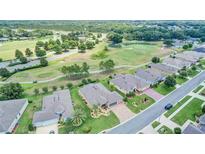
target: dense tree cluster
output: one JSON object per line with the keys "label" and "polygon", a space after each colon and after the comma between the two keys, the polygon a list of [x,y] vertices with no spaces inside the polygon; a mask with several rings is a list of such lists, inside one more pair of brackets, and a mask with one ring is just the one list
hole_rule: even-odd
{"label": "dense tree cluster", "polygon": [[67,77],[74,79],[78,79],[89,75],[89,67],[87,63],[85,61],[81,66],[76,64],[75,64],[68,66],[63,66],[61,70],[63,74],[64,73]]}
{"label": "dense tree cluster", "polygon": [[6,27],[8,28],[1,28],[0,31],[0,38],[3,37],[9,38],[11,40],[25,38],[25,39],[31,37],[38,37],[38,38],[47,36],[52,35],[53,35],[53,32],[49,30],[42,29],[32,30],[31,31],[29,30],[24,29],[20,28],[16,29],[18,30],[12,30],[14,29],[10,28]]}
{"label": "dense tree cluster", "polygon": [[115,65],[115,64],[113,60],[110,59],[106,61],[101,61],[99,64],[100,69],[105,71],[109,71],[113,70],[113,69]]}
{"label": "dense tree cluster", "polygon": [[164,82],[165,85],[169,87],[174,87],[176,85],[176,81],[173,76],[167,76]]}
{"label": "dense tree cluster", "polygon": [[6,84],[1,87],[0,88],[0,96],[1,100],[5,100],[16,99],[22,98],[24,90],[23,90],[22,86],[18,83],[9,83],[7,84]]}

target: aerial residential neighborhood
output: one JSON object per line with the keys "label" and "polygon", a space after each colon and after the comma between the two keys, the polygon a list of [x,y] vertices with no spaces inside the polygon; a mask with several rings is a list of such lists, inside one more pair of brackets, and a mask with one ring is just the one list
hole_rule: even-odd
{"label": "aerial residential neighborhood", "polygon": [[42,21],[7,21],[5,26],[5,21],[0,21],[0,133],[5,134],[205,134],[205,32],[203,28],[205,22],[191,21],[184,22],[176,21],[171,24],[167,21],[152,22],[134,21]]}

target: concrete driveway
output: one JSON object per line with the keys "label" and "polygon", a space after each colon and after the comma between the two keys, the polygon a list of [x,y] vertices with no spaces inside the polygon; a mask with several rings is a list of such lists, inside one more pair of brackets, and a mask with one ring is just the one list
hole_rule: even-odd
{"label": "concrete driveway", "polygon": [[130,111],[128,107],[123,103],[122,103],[115,105],[111,107],[112,112],[114,112],[114,113],[118,118],[120,121],[120,123],[125,121],[129,119],[135,115],[134,113]]}
{"label": "concrete driveway", "polygon": [[143,93],[154,99],[156,101],[157,101],[164,97],[164,96],[153,90],[154,89],[148,88],[150,89],[145,90]]}
{"label": "concrete driveway", "polygon": [[52,131],[56,133],[54,134],[58,134],[58,124],[53,124],[51,125],[39,127],[36,128],[36,134],[48,134]]}
{"label": "concrete driveway", "polygon": [[130,120],[111,129],[106,132],[109,134],[131,134],[139,132],[142,129],[160,116],[165,112],[164,106],[168,104],[169,103],[173,105],[174,105],[185,96],[194,89],[205,80],[205,71],[203,71],[192,79],[187,82],[180,87],[175,90],[171,93],[163,98],[159,101],[155,103],[147,109],[144,111],[138,114],[133,118]]}

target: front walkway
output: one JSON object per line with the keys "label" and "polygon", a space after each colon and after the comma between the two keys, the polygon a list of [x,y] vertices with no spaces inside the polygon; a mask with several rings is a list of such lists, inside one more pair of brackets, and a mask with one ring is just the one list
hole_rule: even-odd
{"label": "front walkway", "polygon": [[36,134],[49,134],[51,132],[55,132],[53,133],[58,134],[58,124],[53,124],[51,125],[39,127],[36,128]]}
{"label": "front walkway", "polygon": [[120,123],[125,121],[129,119],[135,115],[134,113],[130,111],[128,107],[123,103],[118,104],[111,107],[110,108],[118,118],[120,121]]}
{"label": "front walkway", "polygon": [[146,89],[143,93],[149,96],[155,100],[156,101],[157,101],[164,97],[164,96],[153,90],[154,89],[148,88],[150,89]]}

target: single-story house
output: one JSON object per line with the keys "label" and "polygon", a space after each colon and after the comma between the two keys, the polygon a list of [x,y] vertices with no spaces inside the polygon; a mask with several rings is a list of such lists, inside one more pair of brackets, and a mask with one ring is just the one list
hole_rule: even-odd
{"label": "single-story house", "polygon": [[196,126],[192,124],[190,124],[183,130],[183,134],[205,134],[205,114],[203,115],[199,118],[199,124]]}
{"label": "single-story house", "polygon": [[60,121],[65,121],[68,119],[72,118],[74,110],[69,90],[61,90],[53,93],[53,95],[46,96],[43,98],[43,102],[42,109],[43,110],[35,112],[33,118],[33,124],[36,128],[37,127],[45,126],[57,123]]}
{"label": "single-story house", "polygon": [[196,126],[192,124],[189,124],[183,131],[182,133],[185,134],[203,134],[203,132]]}
{"label": "single-story house", "polygon": [[200,46],[194,49],[194,51],[202,53],[205,53],[205,45],[201,45],[203,46]]}
{"label": "single-story house", "polygon": [[187,54],[195,58],[200,59],[201,58],[205,58],[205,52],[203,53],[204,52],[190,51],[184,51],[183,53]]}
{"label": "single-story house", "polygon": [[138,79],[142,79],[143,80],[151,85],[153,85],[159,82],[164,80],[165,79],[165,75],[163,75],[163,74],[156,71],[150,68],[149,68],[145,70],[141,69],[138,70],[135,75]]}
{"label": "single-story house", "polygon": [[164,59],[162,63],[166,65],[174,67],[178,69],[181,69],[185,67],[190,67],[191,66],[191,62],[186,61],[175,58],[173,58],[169,57],[169,58]]}
{"label": "single-story house", "polygon": [[175,56],[178,60],[179,59],[186,61],[191,62],[191,64],[196,64],[198,62],[199,58],[196,58],[191,55],[187,53],[178,53],[180,54],[176,54]]}
{"label": "single-story house", "polygon": [[12,100],[0,101],[0,133],[12,133],[14,129],[17,125],[20,118],[24,112],[28,104],[28,103],[27,99],[14,99],[16,100]]}
{"label": "single-story house", "polygon": [[112,77],[114,78],[111,81],[110,79],[110,84],[114,85],[117,89],[126,94],[130,92],[134,92],[137,91],[141,92],[150,87],[150,84],[141,79],[140,79],[133,75],[129,74],[125,74],[125,75],[120,74]]}
{"label": "single-story house", "polygon": [[158,70],[161,71],[162,74],[171,75],[172,74],[176,74],[178,71],[178,69],[174,67],[167,65],[159,63],[155,64],[156,63],[152,63],[148,65],[148,67],[154,70]]}
{"label": "single-story house", "polygon": [[9,41],[9,38],[5,37],[1,37],[0,40],[0,42],[4,42]]}
{"label": "single-story house", "polygon": [[95,105],[102,107],[109,107],[122,102],[123,101],[123,97],[116,92],[112,92],[107,89],[100,83],[92,83],[90,84],[83,86],[85,87],[80,88],[79,93],[86,102],[89,107],[92,108],[94,104]]}
{"label": "single-story house", "polygon": [[40,65],[40,60],[38,59],[34,60],[33,60],[25,64],[20,64],[12,66],[8,66],[5,68],[7,68],[9,72],[14,72],[18,70],[20,70],[32,67]]}

